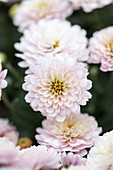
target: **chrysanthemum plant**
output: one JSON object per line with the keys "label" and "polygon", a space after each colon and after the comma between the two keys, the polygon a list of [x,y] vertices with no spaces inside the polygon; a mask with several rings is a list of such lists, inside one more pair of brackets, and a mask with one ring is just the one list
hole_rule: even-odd
{"label": "chrysanthemum plant", "polygon": [[[20,1],[8,0],[0,0],[0,99],[1,97],[0,105],[1,109],[0,114],[0,166],[6,169],[26,169],[30,170],[47,169],[56,169],[69,167],[69,170],[92,170],[96,168],[97,170],[108,169],[113,170],[113,133],[111,130],[113,129],[113,25],[113,0],[24,0]],[[101,144],[106,146],[105,150],[101,149]],[[102,133],[111,131],[103,136]]]}

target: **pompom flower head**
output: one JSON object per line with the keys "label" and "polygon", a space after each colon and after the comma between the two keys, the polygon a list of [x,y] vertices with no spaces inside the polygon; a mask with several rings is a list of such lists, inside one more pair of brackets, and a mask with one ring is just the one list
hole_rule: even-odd
{"label": "pompom flower head", "polygon": [[90,57],[89,62],[92,63],[96,63],[96,64],[100,63],[101,65],[100,69],[105,72],[109,71],[113,71],[113,27],[109,27],[94,33],[92,38],[90,40],[89,47],[90,53]]}
{"label": "pompom flower head", "polygon": [[8,119],[6,119],[0,118],[0,137],[6,137],[10,140],[16,144],[17,144],[18,139],[19,135],[18,132],[17,132],[15,127],[9,124],[9,123]]}
{"label": "pompom flower head", "polygon": [[86,12],[90,12],[97,8],[101,8],[113,2],[111,1],[113,0],[70,0],[70,1],[72,4],[75,10],[82,8],[84,8],[82,9]]}
{"label": "pompom flower head", "polygon": [[102,170],[100,169],[107,170],[113,170],[113,131],[109,132],[108,132],[104,134],[105,135],[99,137],[96,142],[94,146],[90,151],[88,157],[87,165],[90,166],[90,165],[94,167],[95,169]]}
{"label": "pompom flower head", "polygon": [[37,146],[31,146],[30,148],[21,150],[20,153],[20,160],[22,160],[17,163],[17,167],[19,167],[23,169],[26,168],[24,169],[37,170],[42,169],[46,170],[45,169],[49,170],[52,169],[57,169],[61,167],[61,154],[56,151],[55,149],[51,148],[48,149],[46,146],[41,146],[35,147]]}
{"label": "pompom flower head", "polygon": [[23,0],[16,12],[16,14],[14,18],[14,24],[17,26],[19,26],[19,30],[22,31],[27,28],[29,28],[30,25],[37,22],[41,19],[45,18],[46,19],[50,19],[57,18],[64,19],[68,16],[71,15],[72,11],[73,11],[71,6],[69,2],[66,0],[33,0]]}
{"label": "pompom flower head", "polygon": [[7,70],[6,69],[2,71],[2,67],[1,60],[0,58],[0,98],[1,100],[2,90],[3,89],[7,87],[7,80],[6,82],[5,78],[7,74]]}
{"label": "pompom flower head", "polygon": [[21,58],[25,61],[19,63],[20,66],[23,67],[28,67],[33,64],[37,64],[39,59],[39,56],[41,56],[45,57],[45,54],[50,54],[52,53],[54,55],[58,53],[67,53],[72,56],[77,58],[76,59],[79,61],[86,61],[88,58],[87,41],[86,35],[86,31],[81,29],[80,26],[76,25],[75,26],[71,26],[70,22],[66,21],[63,21],[56,19],[52,20],[42,20],[37,24],[32,25],[28,31],[27,29],[24,33],[24,35],[21,39],[21,42],[15,44],[15,48],[19,51],[23,53],[21,54],[16,54],[16,56]]}
{"label": "pompom flower head", "polygon": [[86,102],[91,98],[91,94],[87,91],[91,88],[92,84],[91,81],[87,79],[88,71],[85,64],[81,63],[77,63],[75,59],[72,58],[65,54],[60,54],[55,57],[51,56],[50,55],[43,59],[42,56],[39,60],[40,64],[35,66],[31,67],[31,72],[33,73],[25,77],[25,82],[23,86],[24,91],[25,90],[29,92],[28,93],[25,98],[26,102],[30,103],[30,105],[33,109],[35,111],[39,111],[45,116],[47,116],[47,118],[51,119],[55,117],[58,121],[62,121],[65,119],[66,115],[70,113],[70,110],[74,112],[75,111],[80,111],[80,105],[86,105]]}
{"label": "pompom flower head", "polygon": [[12,166],[16,163],[18,155],[19,149],[18,147],[15,147],[14,143],[8,140],[8,138],[4,137],[1,138],[0,136],[0,164],[1,168],[3,165],[3,167],[6,166]]}
{"label": "pompom flower head", "polygon": [[64,167],[67,167],[71,165],[76,165],[74,166],[79,165],[85,165],[86,163],[86,158],[84,158],[78,154],[73,154],[75,153],[70,152],[66,154],[66,152],[63,152],[61,155],[61,157],[62,163]]}
{"label": "pompom flower head", "polygon": [[93,116],[89,116],[86,114],[78,114],[76,115],[72,113],[68,116],[67,116],[64,122],[57,122],[56,120],[52,121],[48,120],[44,120],[42,123],[42,128],[37,128],[38,135],[36,135],[37,142],[38,142],[41,144],[46,145],[50,147],[53,147],[61,151],[70,151],[82,154],[83,156],[86,152],[85,148],[90,148],[94,143],[96,139],[101,132],[101,128],[98,128],[98,126],[96,121]]}

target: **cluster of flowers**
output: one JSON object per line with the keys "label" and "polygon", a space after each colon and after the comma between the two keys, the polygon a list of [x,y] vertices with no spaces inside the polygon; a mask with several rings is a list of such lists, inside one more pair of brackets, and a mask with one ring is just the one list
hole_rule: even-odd
{"label": "cluster of flowers", "polygon": [[[98,137],[98,138],[95,143],[94,147],[92,147],[88,155],[87,159],[82,157],[83,153],[79,154],[70,152],[69,153],[57,151],[54,147],[49,147],[42,145],[36,146],[32,146],[28,148],[24,149],[21,150],[19,146],[16,146],[16,143],[14,143],[18,138],[18,134],[14,127],[13,126],[9,124],[7,120],[0,119],[0,123],[2,124],[2,129],[0,132],[0,160],[1,170],[21,170],[19,169],[28,170],[35,170],[42,169],[46,170],[55,169],[61,168],[62,170],[66,170],[67,168],[64,167],[68,167],[68,169],[69,170],[92,170],[96,169],[97,170],[101,170],[101,169],[105,170],[110,169],[108,170],[113,170],[113,131],[107,133],[102,136]],[[12,139],[12,132],[13,134],[13,142],[11,141]],[[88,143],[86,142],[84,141],[84,143]],[[11,137],[10,135],[11,132]]]}
{"label": "cluster of flowers", "polygon": [[[113,170],[113,131],[99,137],[99,134],[103,131],[99,127],[94,117],[81,113],[80,107],[86,105],[87,101],[92,97],[89,91],[92,86],[92,82],[87,78],[88,74],[88,65],[84,62],[93,63],[101,63],[100,69],[103,71],[113,71],[113,27],[106,28],[95,33],[89,41],[86,37],[86,31],[78,25],[71,26],[70,22],[65,20],[66,17],[72,14],[73,10],[82,7],[84,11],[89,12],[93,9],[102,7],[112,2],[111,0],[89,0],[61,0],[23,0],[16,12],[14,19],[14,24],[19,27],[19,31],[23,33],[20,43],[16,43],[15,48],[22,53],[15,54],[18,57],[24,60],[19,63],[19,67],[27,68],[26,72],[25,81],[23,85],[23,89],[28,92],[25,98],[26,102],[29,103],[34,111],[39,111],[48,118],[42,122],[42,128],[37,128],[36,130],[38,134],[35,137],[40,146],[31,146],[30,148],[19,150],[21,149],[16,145],[18,140],[18,135],[13,126],[9,126],[8,121],[2,119],[1,128],[5,127],[1,133],[0,144],[0,165],[5,169],[17,170],[20,169],[26,170],[49,169],[57,169],[63,166],[66,167],[70,165],[69,170],[80,170],[84,169],[91,170],[95,168],[98,170],[104,170],[108,169]],[[7,70],[1,72],[1,82],[0,87],[2,88],[6,87],[6,81],[4,80]],[[87,154],[87,148],[91,148],[87,158],[87,159],[83,157]],[[11,139],[14,139],[12,143]]]}

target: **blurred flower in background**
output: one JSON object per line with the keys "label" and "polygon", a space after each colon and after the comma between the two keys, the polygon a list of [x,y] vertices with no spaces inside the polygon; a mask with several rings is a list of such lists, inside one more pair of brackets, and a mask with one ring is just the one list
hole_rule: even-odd
{"label": "blurred flower in background", "polygon": [[6,69],[2,71],[2,70],[1,57],[0,60],[0,98],[1,100],[2,90],[3,89],[7,87],[7,80],[6,82],[5,78],[7,74],[7,69]]}
{"label": "blurred flower in background", "polygon": [[90,166],[94,167],[95,169],[99,170],[103,169],[104,170],[112,170],[113,168],[113,131],[109,132],[108,132],[104,134],[105,135],[99,137],[96,142],[94,146],[90,151],[88,156],[87,165]]}
{"label": "blurred flower in background", "polygon": [[73,11],[71,6],[69,2],[70,1],[64,0],[45,0],[23,0],[16,12],[16,14],[14,18],[14,24],[17,26],[19,26],[19,31],[21,31],[21,32],[26,29],[31,25],[34,23],[38,22],[39,20],[44,18],[46,19],[50,19],[57,18],[64,19],[68,16],[72,14]]}
{"label": "blurred flower in background", "polygon": [[61,161],[64,167],[67,167],[71,165],[76,165],[74,166],[81,165],[85,165],[87,160],[88,159],[84,158],[78,154],[73,154],[75,153],[70,152],[66,154],[66,152],[63,152],[61,155]]}
{"label": "blurred flower in background", "polygon": [[19,51],[23,53],[21,54],[16,54],[16,56],[21,58],[25,61],[23,61],[18,64],[22,67],[26,67],[34,64],[38,64],[39,58],[41,56],[45,57],[47,53],[48,54],[54,54],[52,55],[58,54],[63,52],[73,56],[75,58],[79,61],[84,61],[88,60],[88,50],[87,48],[88,40],[86,37],[86,32],[85,30],[80,28],[81,27],[77,25],[71,26],[71,23],[67,21],[63,21],[56,19],[54,20],[48,20],[50,21],[45,20],[41,20],[38,24],[32,25],[30,29],[24,32],[24,36],[20,39],[21,42],[15,44],[15,48]]}
{"label": "blurred flower in background", "polygon": [[112,0],[70,0],[70,1],[72,4],[75,10],[77,10],[81,8],[84,8],[82,9],[86,12],[90,12],[95,9],[97,8],[101,8],[105,6],[110,4],[111,2],[112,4]]}
{"label": "blurred flower in background", "polygon": [[0,137],[6,137],[10,140],[16,144],[17,144],[18,139],[19,135],[19,133],[17,132],[15,127],[9,124],[9,120],[7,119],[0,118]]}
{"label": "blurred flower in background", "polygon": [[90,56],[89,61],[90,63],[94,63],[96,64],[100,63],[101,65],[100,69],[105,72],[108,71],[113,71],[113,28],[112,26],[107,28],[106,28],[94,33],[92,38],[90,38],[89,46]]}

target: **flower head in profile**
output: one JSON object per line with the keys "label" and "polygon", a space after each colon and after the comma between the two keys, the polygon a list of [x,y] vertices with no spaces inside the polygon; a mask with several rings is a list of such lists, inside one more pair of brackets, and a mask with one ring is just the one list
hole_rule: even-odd
{"label": "flower head in profile", "polygon": [[14,18],[14,24],[17,26],[19,26],[19,30],[22,31],[28,28],[31,24],[36,23],[41,19],[50,19],[57,18],[64,19],[68,16],[71,15],[72,11],[73,11],[71,6],[69,2],[70,1],[64,0],[32,0],[23,0],[16,12],[16,14]]}
{"label": "flower head in profile", "polygon": [[76,165],[74,166],[79,165],[85,165],[86,163],[86,158],[84,158],[78,154],[73,154],[75,153],[70,152],[66,154],[66,152],[63,152],[61,155],[61,161],[64,167],[67,167],[71,165]]}
{"label": "flower head in profile", "polygon": [[96,169],[101,170],[101,169],[106,170],[113,170],[113,131],[109,132],[108,132],[104,134],[105,135],[99,137],[96,142],[94,146],[90,151],[88,157],[87,164],[88,166],[92,166]]}
{"label": "flower head in profile", "polygon": [[66,115],[70,114],[70,111],[80,111],[80,105],[86,105],[86,102],[91,98],[91,94],[87,91],[91,88],[92,84],[91,81],[87,79],[88,71],[87,67],[86,69],[86,64],[81,63],[77,63],[75,59],[72,58],[65,54],[59,54],[54,57],[50,55],[45,57],[46,58],[39,58],[39,62],[40,64],[35,66],[35,65],[31,67],[31,72],[33,73],[25,77],[25,82],[23,85],[23,89],[28,92],[28,93],[25,98],[26,102],[31,104],[30,105],[34,111],[40,111],[45,117],[46,115],[48,119],[56,118],[58,122],[59,121],[63,121],[65,119]]}
{"label": "flower head in profile", "polygon": [[84,149],[92,147],[96,139],[99,135],[101,132],[101,128],[98,128],[98,125],[96,121],[93,116],[89,116],[86,114],[74,114],[72,113],[68,116],[67,116],[64,122],[57,122],[56,120],[52,121],[48,120],[44,120],[42,123],[42,128],[37,128],[38,135],[36,135],[37,142],[44,145],[55,148],[61,151],[70,151],[78,153],[82,155],[86,154],[86,150]]}
{"label": "flower head in profile", "polygon": [[34,170],[45,169],[43,170],[48,169],[57,169],[61,167],[61,154],[56,151],[56,150],[52,148],[48,148],[45,146],[41,146],[35,147],[37,146],[31,146],[30,148],[21,150],[20,153],[20,160],[22,160],[17,163],[17,167],[19,167],[23,169],[25,168],[27,169]]}
{"label": "flower head in profile", "polygon": [[18,132],[17,132],[15,127],[9,124],[9,120],[7,119],[0,118],[0,137],[7,137],[8,139],[16,144],[17,144],[18,139],[19,135]]}
{"label": "flower head in profile", "polygon": [[94,33],[92,39],[91,37],[89,45],[90,57],[89,62],[92,63],[96,63],[96,64],[100,63],[101,65],[100,69],[105,72],[109,71],[113,71],[113,27],[109,27]]}
{"label": "flower head in profile", "polygon": [[0,167],[11,166],[13,166],[16,162],[18,158],[19,150],[19,148],[17,147],[15,147],[14,143],[8,140],[8,138],[4,137],[1,138],[0,136]]}
{"label": "flower head in profile", "polygon": [[2,71],[2,67],[1,60],[0,58],[0,98],[1,100],[2,90],[3,89],[7,87],[7,80],[6,82],[5,78],[7,74],[7,70],[6,69]]}
{"label": "flower head in profile", "polygon": [[37,64],[39,59],[39,56],[45,57],[45,54],[52,54],[54,55],[60,53],[67,53],[72,56],[76,58],[79,61],[84,61],[88,60],[88,56],[87,43],[88,41],[86,37],[86,31],[82,29],[77,25],[71,26],[70,22],[66,21],[63,21],[56,19],[52,20],[42,20],[37,24],[32,25],[29,30],[24,31],[24,35],[21,39],[21,42],[15,44],[15,48],[19,51],[23,53],[21,54],[16,54],[16,56],[21,58],[25,61],[18,63],[22,67],[29,67],[30,65]]}
{"label": "flower head in profile", "polygon": [[81,8],[84,8],[82,9],[86,12],[90,12],[97,8],[101,8],[113,2],[111,1],[113,0],[70,0],[70,1],[72,4],[75,10],[77,10]]}

